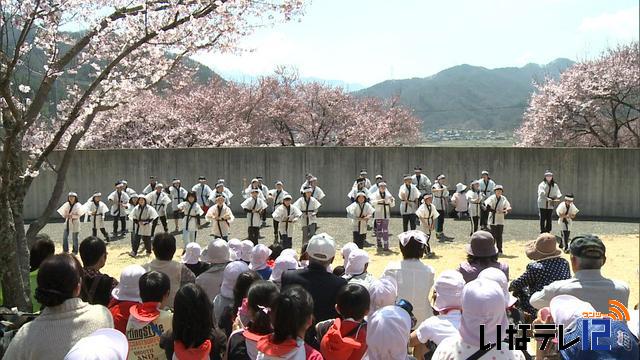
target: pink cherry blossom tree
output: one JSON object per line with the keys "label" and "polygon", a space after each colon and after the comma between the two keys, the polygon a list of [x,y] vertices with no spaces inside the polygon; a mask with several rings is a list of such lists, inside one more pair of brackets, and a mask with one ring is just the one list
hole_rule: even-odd
{"label": "pink cherry blossom tree", "polygon": [[261,78],[254,84],[246,85],[216,80],[206,85],[193,85],[180,88],[148,93],[114,112],[98,117],[96,124],[83,139],[80,146],[86,148],[154,148],[232,146],[362,146],[408,144],[415,144],[420,139],[420,121],[409,109],[400,105],[398,99],[359,98],[348,93],[341,88],[328,86],[320,83],[306,83],[299,81],[295,72],[279,68],[275,75]]}
{"label": "pink cherry blossom tree", "polygon": [[638,41],[607,50],[597,59],[578,63],[565,71],[558,80],[549,79],[543,84],[537,85],[523,118],[523,124],[516,131],[519,146],[577,146],[600,147],[640,147],[640,69],[640,53]]}
{"label": "pink cherry blossom tree", "polygon": [[[29,271],[28,242],[40,231],[59,202],[68,168],[74,151],[91,128],[97,117],[130,101],[143,101],[136,96],[180,70],[184,79],[190,76],[181,65],[183,59],[200,51],[235,51],[239,39],[250,33],[257,27],[291,19],[300,15],[304,7],[303,0],[24,0],[3,0],[0,5],[0,105],[2,150],[0,168],[0,268],[5,304],[29,311]],[[24,230],[23,203],[26,194],[34,179],[44,166],[56,171],[56,183],[39,219]],[[66,149],[57,163],[50,156],[54,149]],[[60,88],[65,95],[53,107],[51,100]],[[76,74],[88,74],[89,81],[77,80]],[[127,126],[138,126],[131,121]]]}

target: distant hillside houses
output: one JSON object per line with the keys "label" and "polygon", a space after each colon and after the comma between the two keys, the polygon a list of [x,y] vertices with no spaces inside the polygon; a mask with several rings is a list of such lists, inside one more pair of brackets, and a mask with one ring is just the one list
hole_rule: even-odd
{"label": "distant hillside houses", "polygon": [[426,132],[424,140],[431,141],[442,141],[465,140],[507,140],[511,137],[507,133],[497,132],[493,130],[479,130],[457,129],[440,129]]}

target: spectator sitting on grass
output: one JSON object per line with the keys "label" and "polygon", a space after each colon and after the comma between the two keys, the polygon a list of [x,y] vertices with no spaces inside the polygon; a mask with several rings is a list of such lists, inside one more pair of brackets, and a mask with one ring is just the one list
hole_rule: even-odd
{"label": "spectator sitting on grass", "polygon": [[460,264],[457,270],[463,275],[465,282],[469,282],[477,278],[479,273],[486,268],[493,267],[500,269],[505,273],[505,275],[509,280],[509,266],[505,263],[498,262],[498,252],[493,235],[489,232],[481,230],[472,234],[470,241],[466,248],[467,254],[467,261]]}
{"label": "spectator sitting on grass", "polygon": [[24,359],[37,360],[62,359],[77,342],[100,328],[113,328],[112,316],[105,307],[98,305],[92,305],[82,301],[79,297],[82,283],[82,266],[75,256],[68,254],[60,254],[47,257],[41,264],[37,279],[37,286],[35,296],[39,303],[46,307],[39,316],[19,329],[4,355],[4,359]]}
{"label": "spectator sitting on grass", "polygon": [[568,261],[561,256],[562,252],[557,246],[555,235],[544,233],[539,235],[537,239],[526,244],[525,252],[527,257],[533,261],[526,265],[526,269],[523,274],[511,282],[509,289],[519,300],[518,307],[523,311],[534,317],[538,310],[530,305],[529,301],[531,294],[541,290],[547,285],[555,281],[569,279],[571,275]]}
{"label": "spectator sitting on grass", "polygon": [[600,270],[606,261],[605,253],[606,249],[601,239],[595,235],[584,235],[573,238],[569,246],[571,266],[575,276],[569,279],[556,281],[531,295],[530,302],[531,306],[540,309],[550,304],[551,299],[558,295],[565,294],[572,295],[583,301],[590,303],[598,312],[609,313],[609,300],[616,300],[628,307],[629,291],[629,286],[624,282],[603,277]]}

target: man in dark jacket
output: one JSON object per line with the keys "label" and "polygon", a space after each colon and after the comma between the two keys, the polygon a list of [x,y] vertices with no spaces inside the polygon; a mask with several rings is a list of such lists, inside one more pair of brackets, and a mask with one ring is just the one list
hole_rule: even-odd
{"label": "man in dark jacket", "polygon": [[290,271],[285,272],[282,276],[282,288],[283,290],[292,285],[300,285],[311,294],[314,300],[314,323],[307,332],[305,341],[315,348],[319,348],[319,339],[315,339],[315,324],[320,321],[331,319],[335,319],[338,315],[335,308],[337,293],[343,286],[347,284],[346,280],[331,273],[327,272],[328,266],[333,262],[336,250],[334,239],[324,232],[313,236],[310,240],[307,247],[307,252],[309,259],[309,266],[305,269]]}

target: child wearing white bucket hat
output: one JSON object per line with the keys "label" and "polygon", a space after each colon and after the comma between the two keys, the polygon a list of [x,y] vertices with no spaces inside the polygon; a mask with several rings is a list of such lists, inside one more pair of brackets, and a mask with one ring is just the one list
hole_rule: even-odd
{"label": "child wearing white bucket hat", "polygon": [[194,274],[197,277],[204,272],[209,269],[209,264],[200,260],[202,250],[201,246],[197,243],[193,242],[188,244],[182,257],[182,261],[186,267],[190,269]]}
{"label": "child wearing white bucket hat", "polygon": [[128,355],[129,345],[126,336],[122,333],[114,329],[105,328],[97,330],[88,336],[78,341],[65,356],[64,360],[126,360]]}
{"label": "child wearing white bucket hat", "polygon": [[350,283],[356,283],[362,285],[368,290],[375,277],[367,271],[369,263],[369,256],[367,252],[361,249],[355,249],[349,253],[347,264],[345,267],[345,274],[343,277]]}
{"label": "child wearing white bucket hat", "polygon": [[125,334],[126,330],[126,326],[130,315],[130,307],[141,302],[139,286],[139,279],[146,271],[141,265],[129,265],[122,270],[118,284],[111,292],[112,299],[108,307],[112,315],[114,323],[114,328]]}
{"label": "child wearing white bucket hat", "polygon": [[219,294],[221,285],[223,280],[223,273],[225,268],[230,261],[230,255],[229,244],[225,241],[221,239],[214,239],[209,241],[203,259],[206,262],[210,264],[208,269],[197,277],[195,282],[205,290],[211,302]]}
{"label": "child wearing white bucket hat", "polygon": [[[420,353],[433,352],[437,346],[446,338],[457,335],[460,324],[461,314],[461,296],[465,283],[464,279],[458,271],[452,270],[446,270],[435,280],[432,308],[438,315],[425,320],[411,333],[410,346],[415,346]],[[419,359],[418,353],[414,352]]]}

